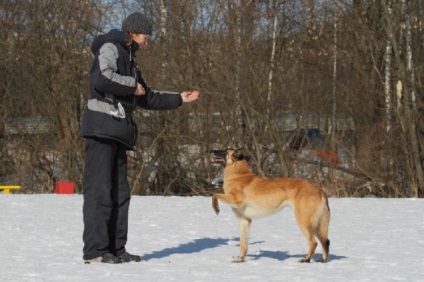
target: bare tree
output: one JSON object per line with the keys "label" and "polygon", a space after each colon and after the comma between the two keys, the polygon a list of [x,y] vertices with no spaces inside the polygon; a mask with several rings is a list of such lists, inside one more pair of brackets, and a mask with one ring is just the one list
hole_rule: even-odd
{"label": "bare tree", "polygon": [[[386,41],[386,46],[384,59],[385,63],[384,78],[385,105],[386,109],[386,130],[389,132],[391,128],[392,104],[391,93],[391,87],[392,83],[391,79],[392,57],[392,46],[391,42],[388,38]],[[391,16],[392,14],[392,6],[391,0],[388,0],[387,6],[387,11]]]}
{"label": "bare tree", "polygon": [[[387,35],[392,44],[394,51],[394,56],[401,88],[400,87],[401,103],[398,113],[402,130],[403,149],[405,154],[405,168],[407,172],[407,182],[414,197],[418,197],[422,192],[424,188],[424,178],[422,165],[420,161],[420,153],[417,133],[415,125],[414,96],[415,91],[413,77],[409,68],[411,64],[410,27],[409,18],[405,12],[406,6],[403,0],[400,4],[400,24],[403,28],[399,42],[397,39],[394,26],[396,23],[394,18],[389,12],[387,4],[385,0],[383,0],[383,9]],[[403,39],[406,35],[406,40]]]}
{"label": "bare tree", "polygon": [[[96,1],[76,1],[70,0],[65,3],[52,1],[6,1],[1,1],[2,38],[8,43],[1,46],[0,54],[5,55],[1,88],[2,95],[7,103],[2,114],[5,127],[10,128],[4,132],[5,138],[14,142],[7,141],[6,155],[11,159],[19,151],[22,156],[15,164],[16,175],[19,179],[12,180],[20,183],[26,188],[23,192],[53,192],[56,181],[70,180],[81,184],[82,166],[82,148],[79,136],[79,119],[82,107],[81,100],[88,88],[86,77],[90,59],[89,49],[90,35],[98,30],[104,6],[101,11],[95,8],[103,5],[91,5]],[[22,125],[16,130],[16,124]]]}
{"label": "bare tree", "polygon": [[[157,28],[152,36],[151,47],[136,56],[146,82],[155,89],[180,91],[196,88],[202,92],[199,103],[175,111],[159,112],[138,111],[135,116],[140,132],[137,150],[129,153],[129,176],[134,194],[171,194],[186,195],[207,194],[212,191],[212,181],[220,172],[209,165],[208,150],[233,146],[246,146],[252,156],[252,165],[257,173],[270,176],[307,177],[326,186],[332,196],[361,196],[369,194],[388,197],[423,196],[424,124],[423,112],[424,12],[423,1],[389,0],[374,1],[360,0],[311,1],[289,0],[186,1],[168,0],[66,1],[66,5],[56,1],[17,1],[5,0],[0,2],[0,56],[3,63],[0,67],[0,90],[4,103],[0,106],[1,162],[0,171],[3,181],[25,183],[28,192],[52,192],[56,181],[67,180],[76,182],[80,188],[83,169],[83,139],[79,137],[79,121],[83,105],[88,97],[88,74],[92,58],[89,47],[94,36],[119,25],[124,16],[136,10],[148,14]],[[327,150],[333,150],[341,160],[331,163],[322,154]],[[323,140],[318,147],[307,133],[321,131]]]}

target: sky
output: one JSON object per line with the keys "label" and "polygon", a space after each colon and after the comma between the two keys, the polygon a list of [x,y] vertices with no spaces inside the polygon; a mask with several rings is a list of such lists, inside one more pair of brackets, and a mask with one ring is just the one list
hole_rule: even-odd
{"label": "sky", "polygon": [[292,209],[288,207],[273,216],[253,221],[251,230],[248,254],[244,263],[231,263],[232,259],[239,254],[239,239],[237,222],[230,208],[221,202],[221,213],[217,216],[212,209],[210,197],[182,197],[132,196],[127,251],[142,256],[143,261],[116,265],[106,264],[84,264],[82,258],[82,209],[83,199],[81,195],[38,194],[34,195],[14,194],[0,194],[0,213],[3,225],[0,229],[0,281],[211,281],[424,281],[424,199],[335,198],[330,198],[331,218],[329,236],[331,241],[329,262],[325,264],[315,262],[321,257],[322,249],[318,247],[312,262],[308,264],[297,262],[307,253],[307,242],[295,222]]}

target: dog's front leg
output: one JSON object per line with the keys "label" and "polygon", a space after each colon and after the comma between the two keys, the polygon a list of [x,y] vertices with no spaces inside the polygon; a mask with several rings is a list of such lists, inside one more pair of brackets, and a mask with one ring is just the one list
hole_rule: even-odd
{"label": "dog's front leg", "polygon": [[233,207],[240,207],[242,200],[237,197],[233,194],[226,194],[216,193],[212,195],[212,206],[216,214],[219,214],[220,209],[219,208],[218,200],[219,200]]}
{"label": "dog's front leg", "polygon": [[240,253],[239,257],[235,258],[232,262],[237,263],[241,263],[245,261],[246,254],[247,254],[249,239],[251,220],[252,219],[239,217],[239,223],[240,243]]}
{"label": "dog's front leg", "polygon": [[212,207],[217,215],[219,214],[220,210],[218,200],[215,193],[214,195],[213,193],[212,198]]}

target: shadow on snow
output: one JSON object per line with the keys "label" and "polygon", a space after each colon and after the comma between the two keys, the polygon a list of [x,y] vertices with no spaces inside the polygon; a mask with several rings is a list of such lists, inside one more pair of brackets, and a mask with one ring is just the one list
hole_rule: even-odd
{"label": "shadow on snow", "polygon": [[142,257],[142,260],[147,261],[153,259],[158,259],[170,256],[174,254],[186,254],[197,253],[207,249],[215,248],[221,246],[228,245],[230,239],[214,238],[202,238],[174,247],[168,248],[158,251],[152,252],[151,254],[147,254]]}
{"label": "shadow on snow", "polygon": [[[293,255],[289,255],[288,252],[282,251],[271,251],[261,250],[256,254],[250,254],[246,255],[253,260],[257,260],[265,257],[282,261],[292,258],[298,258],[299,260],[305,257],[306,256],[301,254]],[[344,259],[347,257],[343,256],[340,256],[334,255],[330,253],[328,257],[328,261],[331,262],[331,261]],[[317,261],[322,258],[322,254],[316,253],[313,258],[313,261]]]}
{"label": "shadow on snow", "polygon": [[[222,238],[201,238],[187,243],[181,244],[175,247],[166,248],[162,250],[153,252],[142,257],[142,260],[147,261],[153,259],[159,259],[170,256],[176,254],[189,254],[198,253],[204,250],[229,245],[229,241],[239,241],[239,238],[224,239]],[[261,250],[256,254],[250,254],[246,255],[253,260],[257,260],[265,257],[275,259],[281,261],[291,258],[298,258],[300,259],[305,257],[305,255],[289,255],[288,252],[280,251],[271,251]],[[334,255],[330,253],[329,257],[329,261],[343,259],[347,257]],[[315,254],[314,259],[317,260],[321,258],[321,254]],[[250,245],[259,244],[265,241],[258,241],[248,244]],[[233,245],[237,246],[238,244]]]}

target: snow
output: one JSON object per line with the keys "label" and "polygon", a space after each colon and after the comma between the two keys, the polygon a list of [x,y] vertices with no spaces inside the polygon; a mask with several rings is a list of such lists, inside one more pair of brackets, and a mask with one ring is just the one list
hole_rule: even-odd
{"label": "snow", "polygon": [[329,198],[332,215],[330,226],[330,251],[329,262],[325,264],[314,262],[321,257],[322,250],[319,246],[312,262],[308,264],[297,263],[299,259],[305,256],[307,249],[306,241],[295,222],[292,209],[288,208],[271,217],[253,221],[248,254],[246,262],[241,264],[231,263],[232,258],[238,255],[238,229],[237,222],[229,207],[221,203],[221,213],[217,216],[212,210],[210,197],[185,197],[133,196],[130,209],[130,220],[127,251],[143,256],[143,261],[117,265],[103,264],[84,264],[82,258],[82,196],[49,194],[37,195],[11,194],[0,194],[0,213],[3,223],[0,232],[0,281],[204,281],[424,281],[424,199]]}

